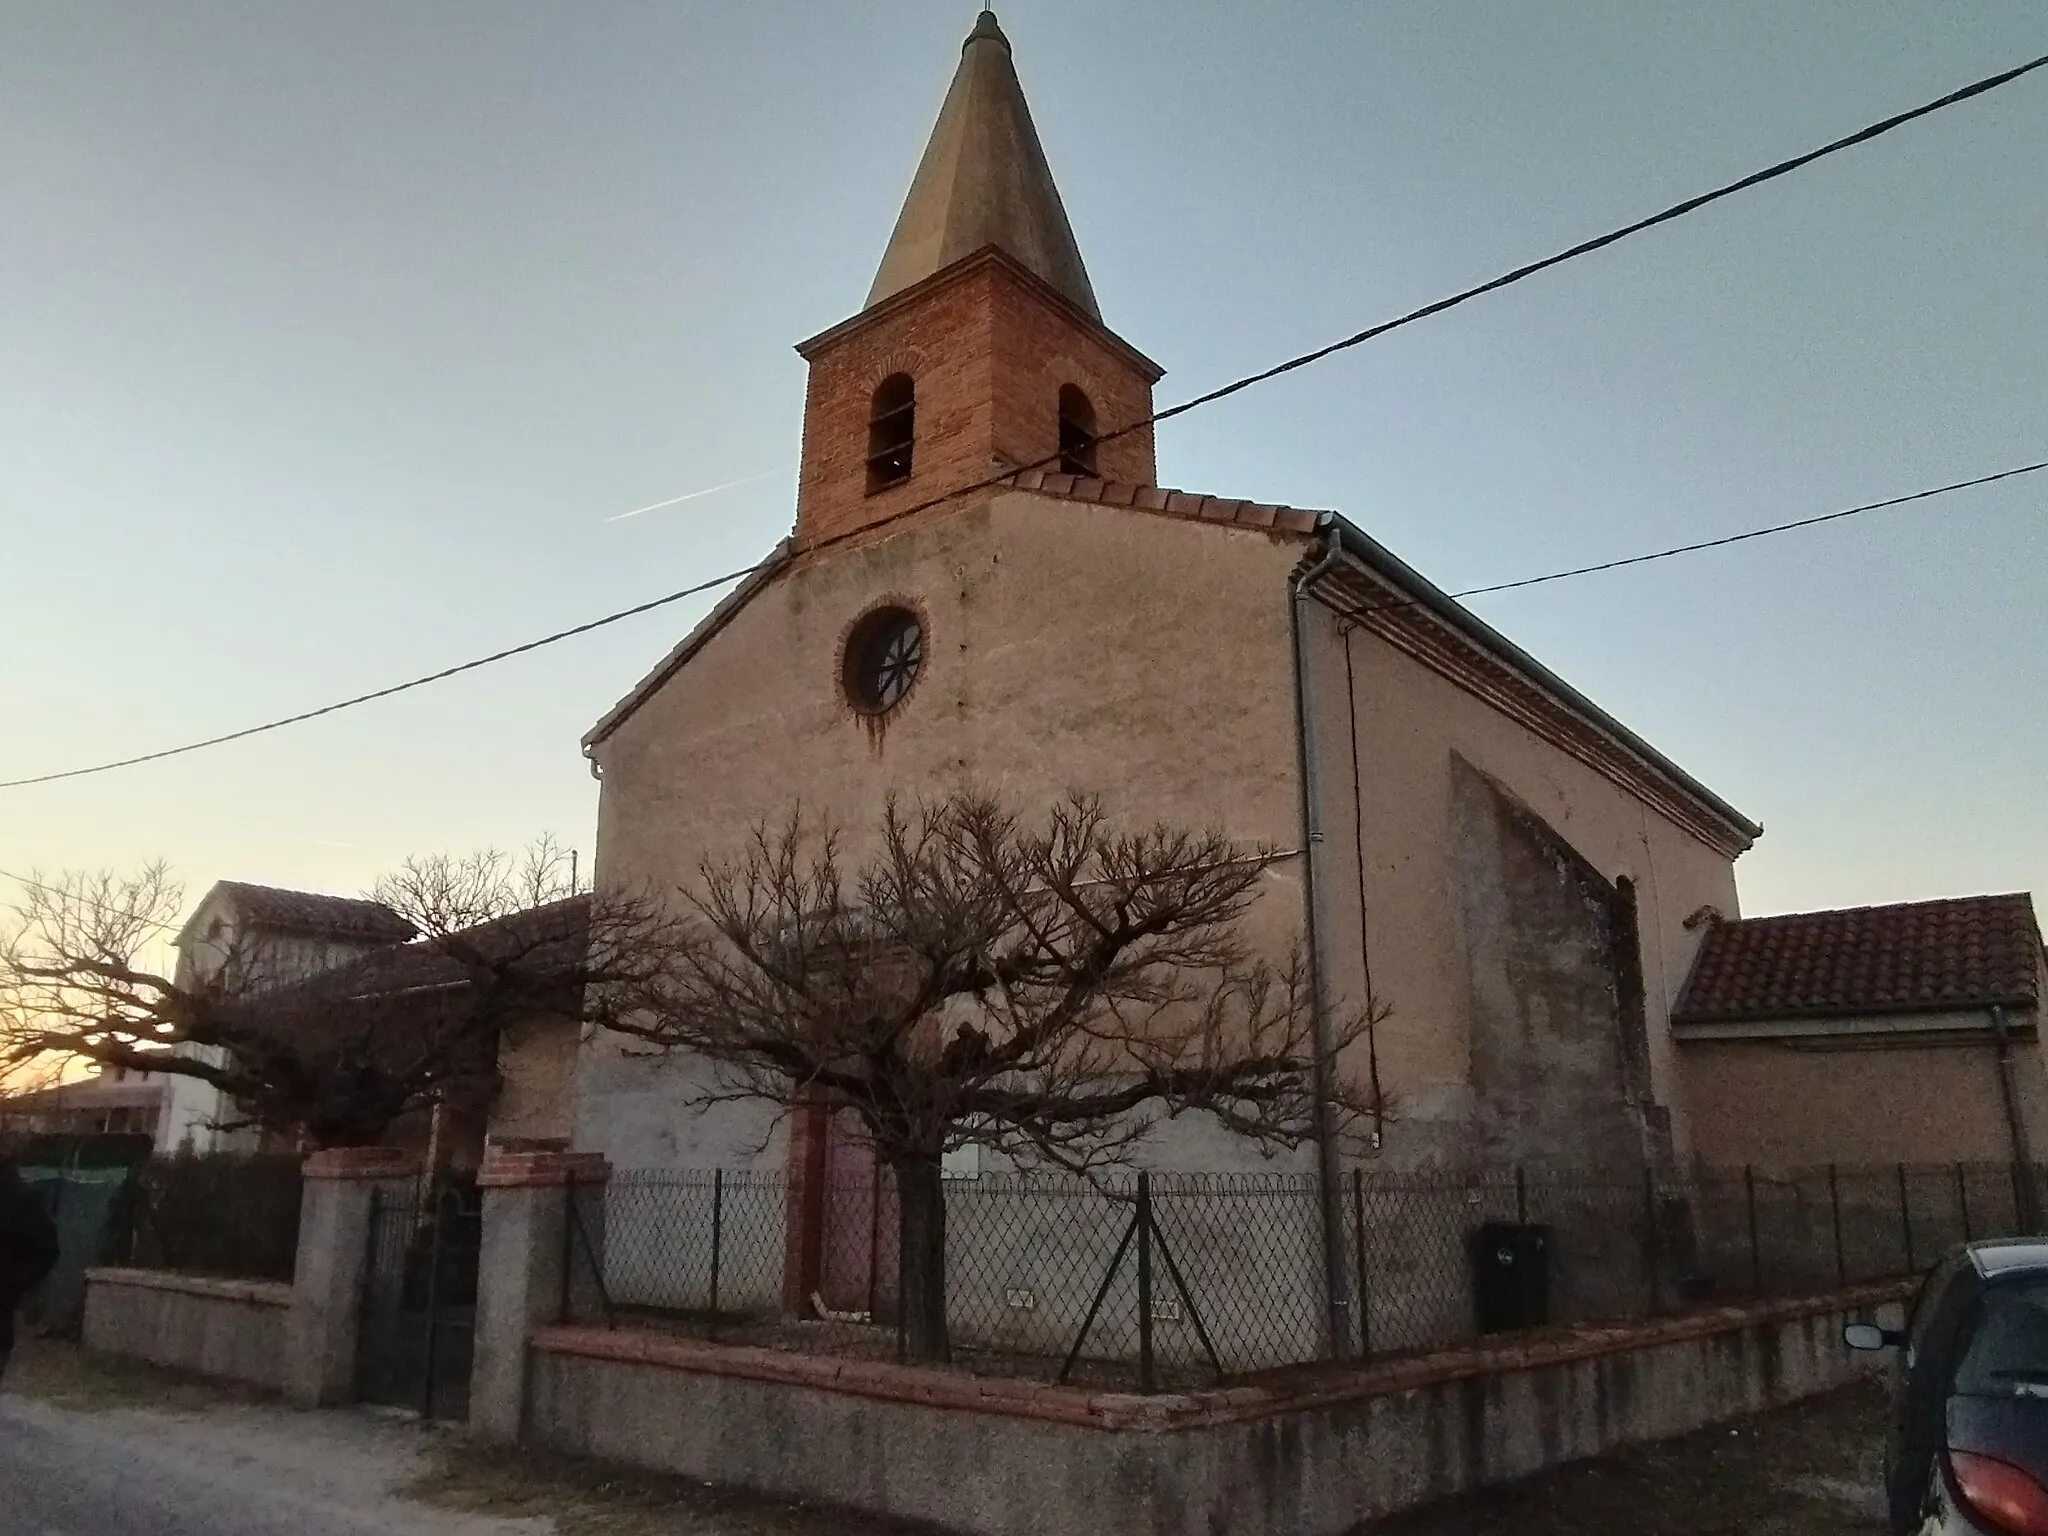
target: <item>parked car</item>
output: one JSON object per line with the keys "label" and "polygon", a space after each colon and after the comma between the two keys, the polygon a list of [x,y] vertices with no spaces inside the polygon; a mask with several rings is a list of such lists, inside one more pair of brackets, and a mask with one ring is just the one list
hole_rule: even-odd
{"label": "parked car", "polygon": [[1901,1332],[1861,1323],[1844,1328],[1845,1343],[1858,1350],[1899,1348],[1884,1461],[1891,1529],[1923,1536],[2048,1536],[2048,1239],[1972,1243],[1953,1252],[1927,1277]]}

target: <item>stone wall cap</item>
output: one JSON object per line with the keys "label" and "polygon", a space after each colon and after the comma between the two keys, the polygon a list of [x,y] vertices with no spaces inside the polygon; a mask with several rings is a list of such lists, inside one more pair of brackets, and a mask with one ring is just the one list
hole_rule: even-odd
{"label": "stone wall cap", "polygon": [[90,1268],[86,1274],[87,1284],[155,1290],[272,1307],[290,1307],[295,1290],[290,1283],[191,1275],[165,1271],[106,1266]]}
{"label": "stone wall cap", "polygon": [[369,1180],[409,1178],[417,1176],[421,1169],[421,1160],[417,1154],[405,1148],[381,1146],[324,1149],[310,1154],[303,1165],[303,1175],[308,1179]]}
{"label": "stone wall cap", "polygon": [[1903,1279],[1850,1286],[1823,1293],[1718,1306],[1674,1316],[1565,1327],[1394,1359],[1285,1368],[1212,1389],[1143,1396],[1007,1378],[980,1377],[943,1369],[723,1344],[645,1330],[552,1325],[535,1331],[532,1346],[547,1353],[748,1379],[909,1404],[1049,1421],[1109,1431],[1166,1432],[1250,1421],[1401,1393],[1450,1382],[1546,1368],[1907,1299],[1919,1282]]}
{"label": "stone wall cap", "polygon": [[609,1177],[610,1165],[602,1154],[591,1152],[537,1151],[509,1151],[490,1149],[479,1167],[477,1181],[480,1187],[503,1189],[604,1183]]}

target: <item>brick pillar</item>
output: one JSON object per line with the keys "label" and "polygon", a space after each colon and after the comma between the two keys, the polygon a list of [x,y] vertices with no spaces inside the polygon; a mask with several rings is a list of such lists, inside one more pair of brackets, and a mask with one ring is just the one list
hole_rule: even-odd
{"label": "brick pillar", "polygon": [[[579,1190],[601,1190],[610,1170],[601,1154],[552,1151],[510,1152],[492,1148],[477,1173],[483,1199],[481,1244],[469,1419],[471,1433],[487,1441],[516,1444],[523,1430],[530,1335],[535,1328],[561,1319],[573,1284],[581,1291],[590,1257],[579,1244],[572,1257],[568,1206]],[[581,1227],[595,1255],[602,1256],[601,1200],[583,1200],[578,1207]]]}
{"label": "brick pillar", "polygon": [[296,1405],[309,1408],[345,1403],[354,1399],[359,1324],[375,1196],[380,1189],[399,1199],[410,1197],[421,1169],[418,1157],[407,1149],[364,1146],[315,1152],[307,1160],[292,1304],[288,1325],[285,1377],[287,1396]]}

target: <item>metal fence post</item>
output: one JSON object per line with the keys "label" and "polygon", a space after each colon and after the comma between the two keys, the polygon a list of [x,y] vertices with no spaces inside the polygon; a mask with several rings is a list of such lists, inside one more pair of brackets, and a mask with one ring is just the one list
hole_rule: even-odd
{"label": "metal fence post", "polygon": [[1846,1284],[1847,1272],[1842,1228],[1837,1165],[1829,1162],[1827,1169],[1833,1240],[1838,1280],[1840,1284]]}
{"label": "metal fence post", "polygon": [[423,1367],[421,1418],[428,1423],[433,1422],[441,1327],[440,1302],[442,1255],[450,1191],[430,1184],[427,1205],[431,1213],[432,1231],[429,1249],[426,1289],[426,1336]]}
{"label": "metal fence post", "polygon": [[1968,1199],[1967,1178],[1964,1164],[1958,1162],[1955,1166],[1955,1182],[1958,1208],[1964,1242],[1973,1240]]}
{"label": "metal fence post", "polygon": [[563,1186],[563,1208],[560,1294],[557,1311],[557,1322],[563,1324],[571,1322],[573,1317],[576,1276],[575,1240],[577,1224],[576,1197],[576,1184],[572,1181]]}
{"label": "metal fence post", "polygon": [[714,1170],[712,1213],[712,1231],[709,1288],[709,1311],[714,1317],[719,1313],[722,1245],[723,1168]]}
{"label": "metal fence post", "polygon": [[878,1159],[871,1162],[871,1171],[868,1216],[867,1275],[866,1297],[869,1321],[873,1323],[878,1313],[879,1281],[880,1208],[882,1185],[882,1164]]}
{"label": "metal fence post", "polygon": [[1357,1288],[1359,1354],[1361,1358],[1369,1358],[1371,1351],[1369,1296],[1367,1273],[1367,1247],[1365,1233],[1362,1170],[1354,1168],[1352,1175],[1352,1196]]}
{"label": "metal fence post", "polygon": [[1138,1173],[1137,1196],[1138,1207],[1137,1216],[1139,1311],[1139,1385],[1141,1393],[1153,1393],[1156,1389],[1154,1362],[1152,1274],[1151,1254],[1152,1216],[1149,1172]]}
{"label": "metal fence post", "polygon": [[1897,1172],[1905,1267],[1907,1274],[1917,1271],[1915,1255],[1907,1169],[1902,1161],[1897,1168]]}
{"label": "metal fence post", "polygon": [[1648,1311],[1653,1314],[1658,1310],[1660,1294],[1658,1271],[1660,1245],[1657,1228],[1656,1191],[1656,1173],[1653,1167],[1646,1165],[1644,1172],[1644,1243],[1643,1247]]}
{"label": "metal fence post", "polygon": [[1764,1290],[1758,1229],[1758,1215],[1753,1165],[1746,1164],[1743,1169],[1752,1288],[1753,1294],[1762,1295]]}

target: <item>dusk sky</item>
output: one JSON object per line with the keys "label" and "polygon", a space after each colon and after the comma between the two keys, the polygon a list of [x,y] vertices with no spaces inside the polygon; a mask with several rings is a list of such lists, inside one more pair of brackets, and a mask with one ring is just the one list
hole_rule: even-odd
{"label": "dusk sky", "polygon": [[[791,345],[859,309],[976,8],[971,4],[92,3],[0,3],[0,780],[61,770],[239,728],[461,661],[748,564],[790,528],[804,376]],[[1341,511],[1448,590],[1481,585],[1800,517],[2048,458],[2048,71],[1783,180],[1168,425],[1159,434],[1163,484]],[[2048,51],[2041,0],[1568,0],[1550,5],[1020,1],[999,12],[1108,325],[1165,366],[1164,406]],[[2048,474],[1706,554],[1473,601],[1474,609],[1767,828],[1737,869],[1748,913],[2048,885]],[[172,862],[194,893],[220,877],[352,892],[410,853],[558,836],[589,851],[597,801],[578,738],[717,598],[714,592],[481,673],[241,743],[71,782],[0,791],[0,870]],[[719,485],[731,488],[617,522],[619,513]]]}

